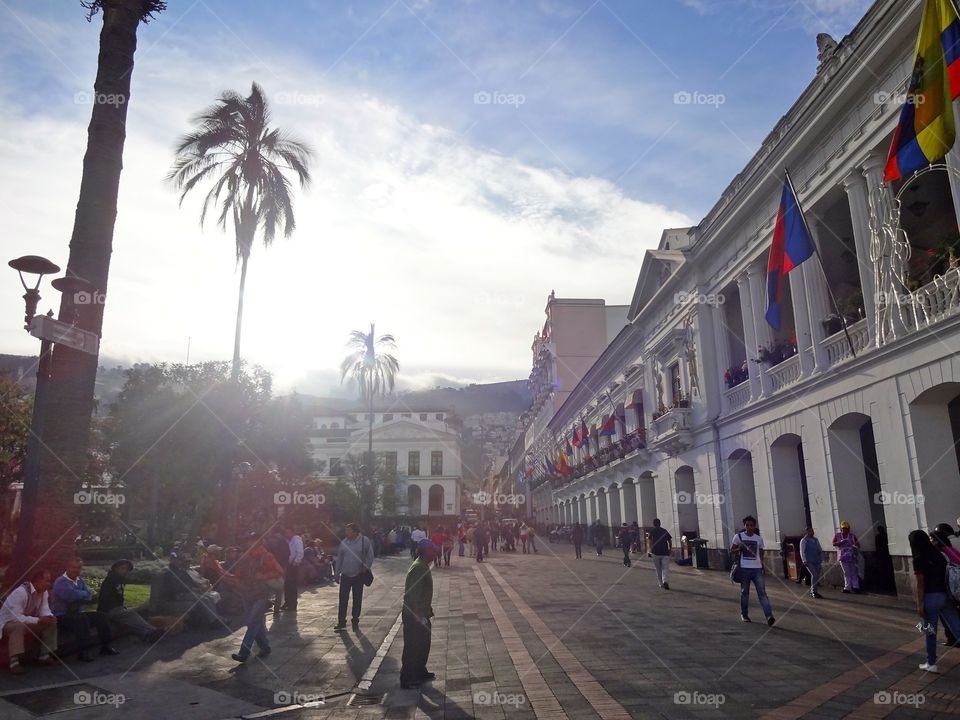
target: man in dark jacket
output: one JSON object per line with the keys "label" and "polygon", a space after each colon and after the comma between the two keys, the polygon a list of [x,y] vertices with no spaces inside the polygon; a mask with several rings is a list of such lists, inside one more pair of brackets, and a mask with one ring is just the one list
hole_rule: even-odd
{"label": "man in dark jacket", "polygon": [[123,559],[114,563],[103,582],[100,590],[97,611],[105,614],[114,625],[149,642],[154,642],[162,636],[162,631],[154,627],[144,620],[136,611],[125,606],[124,592],[126,581],[126,577],[133,569],[133,563],[129,560]]}
{"label": "man in dark jacket", "polygon": [[[265,539],[263,544],[268,551],[274,556],[286,575],[290,557],[290,550],[289,543],[280,530],[278,530]],[[274,615],[279,615],[284,602],[284,590],[281,589],[276,592],[273,602],[273,611]]]}
{"label": "man in dark jacket", "polygon": [[482,562],[484,557],[484,550],[487,543],[487,531],[483,525],[478,525],[474,531],[474,545],[476,552],[476,558],[477,562]]}
{"label": "man in dark jacket", "polygon": [[[431,629],[433,585],[431,570],[431,562],[439,550],[428,540],[421,540],[418,545],[418,556],[411,565],[406,576],[404,590],[402,615],[404,643],[400,676],[400,681],[402,689],[412,689],[435,678],[434,673],[429,672],[426,667],[431,647]],[[478,558],[482,551],[478,549]]]}

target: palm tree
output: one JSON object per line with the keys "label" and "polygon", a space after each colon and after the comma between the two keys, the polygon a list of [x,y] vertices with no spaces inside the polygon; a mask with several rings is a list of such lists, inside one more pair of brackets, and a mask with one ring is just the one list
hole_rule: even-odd
{"label": "palm tree", "polygon": [[[376,338],[375,325],[371,322],[369,334],[359,330],[351,332],[347,346],[349,353],[341,363],[341,383],[348,379],[357,385],[360,398],[367,401],[368,413],[368,448],[365,463],[367,471],[365,481],[370,482],[373,476],[374,461],[373,446],[373,417],[374,397],[393,390],[400,363],[390,351],[396,350],[395,338],[390,333]],[[362,517],[361,522],[365,524],[368,508],[365,503],[361,508]]]}
{"label": "palm tree", "polygon": [[[109,102],[93,102],[66,275],[84,280],[101,293],[106,293],[116,216],[132,76],[139,26],[167,8],[163,0],[81,0],[89,22],[101,11],[103,19],[93,97],[110,98]],[[39,426],[43,427],[38,480],[25,487],[16,547],[6,578],[8,584],[19,584],[22,573],[37,563],[59,569],[75,554],[74,539],[77,534],[77,506],[71,501],[86,467],[98,356],[56,344],[49,362],[49,391],[40,412]],[[74,292],[62,293],[58,319],[99,336],[102,328],[104,305],[100,303],[79,304]],[[43,522],[37,517],[42,497]]]}
{"label": "palm tree", "polygon": [[244,293],[249,258],[257,231],[261,229],[263,244],[269,247],[281,226],[285,237],[289,237],[295,229],[291,184],[285,173],[291,170],[303,188],[309,184],[310,176],[308,165],[312,152],[307,145],[270,126],[269,107],[261,87],[253,82],[250,95],[245,98],[233,91],[225,91],[215,103],[194,118],[195,129],[181,138],[176,149],[176,157],[168,178],[180,192],[180,204],[193,189],[204,181],[215,180],[203,201],[200,222],[202,227],[211,205],[219,205],[218,225],[225,230],[232,224],[236,239],[236,259],[241,267],[232,370],[232,381],[238,380],[240,367],[240,346]]}

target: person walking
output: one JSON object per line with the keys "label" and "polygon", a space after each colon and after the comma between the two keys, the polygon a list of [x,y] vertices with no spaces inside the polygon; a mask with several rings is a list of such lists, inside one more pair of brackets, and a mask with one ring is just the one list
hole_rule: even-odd
{"label": "person walking", "polygon": [[807,526],[805,536],[801,539],[799,549],[802,562],[810,577],[810,594],[812,598],[823,598],[817,589],[822,577],[822,549],[818,538],[816,538],[814,528]]}
{"label": "person walking", "polygon": [[8,638],[9,669],[12,674],[22,675],[25,671],[21,663],[25,651],[24,638],[27,633],[40,639],[42,650],[37,661],[44,665],[55,665],[59,662],[53,655],[57,647],[57,620],[49,606],[50,573],[45,570],[34,570],[26,581],[11,591],[0,607],[0,639]]}
{"label": "person walking", "polygon": [[[289,563],[290,553],[290,546],[282,530],[278,529],[264,540],[264,546],[274,557],[283,570],[285,578]],[[285,596],[285,583],[274,593],[273,600],[273,611],[274,615],[279,615],[284,604]]]}
{"label": "person walking", "polygon": [[123,630],[139,637],[147,642],[155,642],[163,636],[163,631],[148,623],[136,610],[126,607],[124,595],[127,574],[135,568],[131,560],[123,559],[113,563],[101,586],[98,600],[97,611],[104,614],[114,624]]}
{"label": "person walking", "polygon": [[[950,538],[955,535],[953,527],[947,523],[939,523],[930,534],[930,538],[935,548],[944,555],[950,565],[960,566],[960,551],[952,547]],[[960,647],[957,636],[953,634],[941,611],[940,618],[944,628],[946,637],[945,645],[952,647]],[[953,605],[957,606],[956,598],[953,598]],[[949,594],[950,588],[947,588]]]}
{"label": "person walking", "polygon": [[658,586],[665,590],[669,590],[668,576],[672,537],[666,529],[662,528],[660,518],[653,518],[653,526],[649,535],[648,557],[652,558],[657,578]]}
{"label": "person walking", "polygon": [[476,558],[477,562],[482,562],[484,558],[484,550],[486,542],[486,530],[482,525],[478,525],[474,530],[473,537],[473,542],[476,554]]}
{"label": "person walking", "polygon": [[444,546],[446,534],[442,527],[438,527],[433,532],[431,538],[431,542],[437,550],[433,553],[434,559],[434,567],[438,568],[442,567],[442,559],[441,550]]}
{"label": "person walking", "polygon": [[421,540],[418,546],[418,555],[410,566],[405,579],[402,614],[402,623],[404,644],[402,655],[400,677],[401,689],[412,689],[435,678],[435,674],[428,671],[426,667],[431,647],[431,619],[433,615],[432,604],[433,588],[431,563],[439,549],[428,540]]}
{"label": "person walking", "polygon": [[410,537],[409,546],[411,558],[416,558],[417,548],[420,541],[428,538],[426,531],[418,525],[416,525],[411,533]]}
{"label": "person walking", "polygon": [[527,526],[527,541],[531,550],[535,555],[538,551],[536,545],[536,530],[534,525]]}
{"label": "person walking", "polygon": [[920,619],[919,626],[925,634],[927,661],[919,665],[920,670],[933,673],[938,672],[937,663],[937,627],[941,615],[954,637],[960,637],[960,616],[947,589],[947,557],[935,548],[928,534],[921,530],[914,530],[908,536],[916,579],[916,594],[917,612]]}
{"label": "person walking", "polygon": [[757,520],[752,516],[748,515],[743,520],[744,530],[736,535],[730,550],[737,557],[740,568],[740,580],[741,592],[740,601],[742,622],[750,622],[749,609],[750,583],[754,584],[761,607],[766,617],[768,626],[774,625],[775,621],[772,608],[765,590],[764,569],[762,561],[763,540],[757,529]]}
{"label": "person walking", "polygon": [[574,546],[576,559],[582,559],[582,545],[584,537],[584,533],[583,526],[578,522],[576,522],[571,531],[571,541]]}
{"label": "person walking", "polygon": [[598,518],[595,522],[591,529],[592,533],[592,540],[598,556],[602,556],[603,552],[603,547],[605,543],[606,529]]}
{"label": "person walking", "polygon": [[301,567],[304,557],[304,544],[301,536],[295,532],[291,526],[284,529],[284,535],[288,548],[288,560],[284,576],[284,596],[285,600],[282,610],[297,612]]}
{"label": "person walking", "polygon": [[245,609],[244,624],[246,628],[239,651],[230,657],[238,663],[245,663],[251,654],[255,642],[258,648],[257,657],[264,659],[272,652],[265,625],[265,615],[271,594],[283,585],[285,578],[285,571],[273,553],[268,550],[255,532],[250,532],[244,540],[245,552],[237,564],[238,587],[244,601]]}
{"label": "person walking", "polygon": [[345,537],[341,542],[337,552],[336,571],[339,584],[339,597],[338,620],[334,631],[342,631],[346,626],[347,607],[352,593],[351,623],[354,630],[358,629],[361,612],[364,582],[368,572],[372,569],[374,558],[372,544],[360,532],[359,525],[350,522],[345,529]]}
{"label": "person walking", "polygon": [[58,631],[73,631],[78,640],[81,648],[78,659],[84,662],[92,662],[93,658],[86,649],[91,645],[91,626],[95,627],[99,638],[101,655],[116,655],[120,653],[110,645],[112,638],[109,621],[103,613],[92,611],[82,612],[82,605],[93,601],[94,595],[81,576],[83,562],[78,556],[69,562],[65,572],[53,582],[50,605],[52,612],[57,617]]}
{"label": "person walking", "polygon": [[625,567],[631,567],[630,551],[632,542],[632,535],[629,526],[623,522],[621,528],[618,534],[618,538],[623,554],[623,563]]}
{"label": "person walking", "polygon": [[834,535],[832,544],[837,550],[844,577],[844,584],[843,593],[860,593],[859,570],[859,562],[860,542],[858,537],[850,531],[850,523],[843,520],[840,524],[840,530]]}
{"label": "person walking", "polygon": [[443,564],[445,567],[449,567],[454,544],[454,536],[453,532],[445,532],[444,535],[442,548],[443,560]]}
{"label": "person walking", "polygon": [[522,554],[527,554],[527,544],[528,532],[527,527],[524,523],[520,528],[520,539],[522,547]]}
{"label": "person walking", "polygon": [[458,532],[458,557],[465,557],[465,548],[467,536],[466,535],[466,530],[461,526]]}

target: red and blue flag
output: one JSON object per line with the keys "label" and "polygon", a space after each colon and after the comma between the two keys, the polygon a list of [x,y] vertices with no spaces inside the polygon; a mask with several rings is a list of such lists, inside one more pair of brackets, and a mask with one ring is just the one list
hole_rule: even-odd
{"label": "red and blue flag", "polygon": [[767,279],[767,307],[765,317],[770,326],[779,332],[781,325],[781,311],[788,273],[803,262],[811,257],[814,251],[814,245],[790,180],[789,174],[786,174],[768,262]]}

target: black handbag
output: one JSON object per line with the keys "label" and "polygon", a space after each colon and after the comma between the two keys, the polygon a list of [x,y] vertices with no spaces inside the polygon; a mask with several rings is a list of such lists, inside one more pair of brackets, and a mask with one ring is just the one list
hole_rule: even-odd
{"label": "black handbag", "polygon": [[[368,587],[372,585],[374,578],[374,576],[371,569],[365,567],[364,571],[360,573],[364,585]],[[362,543],[362,551],[365,558],[365,542],[366,538],[364,536]]]}
{"label": "black handbag", "polygon": [[[740,553],[738,552],[736,557],[733,561],[732,567],[730,573],[730,579],[733,584],[742,584],[742,569],[740,565]],[[736,535],[739,546],[740,533]]]}

